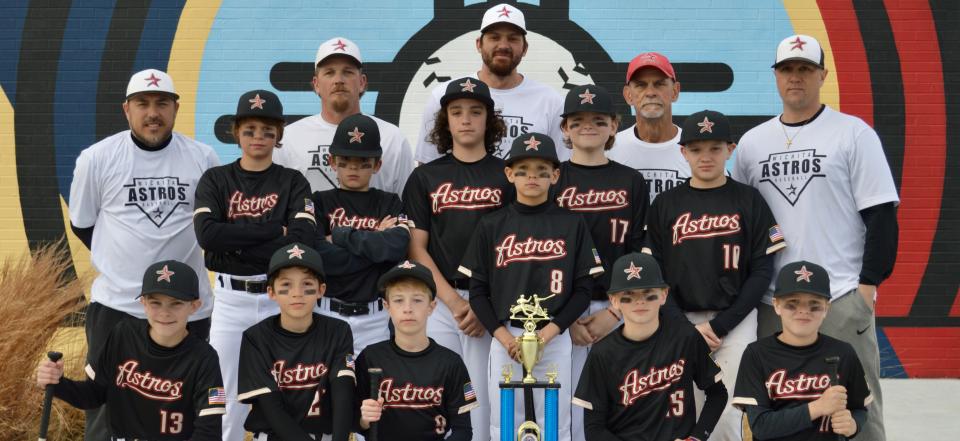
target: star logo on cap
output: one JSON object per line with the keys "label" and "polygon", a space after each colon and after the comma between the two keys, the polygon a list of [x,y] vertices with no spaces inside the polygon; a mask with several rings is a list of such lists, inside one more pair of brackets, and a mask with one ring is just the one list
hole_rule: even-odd
{"label": "star logo on cap", "polygon": [[626,280],[630,280],[635,278],[637,279],[641,279],[640,271],[642,271],[642,267],[636,266],[631,260],[629,268],[624,269],[624,273],[627,274]]}
{"label": "star logo on cap", "polygon": [[801,40],[799,36],[797,36],[795,40],[788,42],[792,44],[790,50],[796,50],[798,49],[802,51],[804,50],[803,46],[808,43],[802,40]]}
{"label": "star logo on cap", "polygon": [[811,281],[811,276],[814,274],[806,269],[804,264],[800,269],[794,272],[798,277],[796,278],[796,282],[803,281],[810,283]]}
{"label": "star logo on cap", "polygon": [[594,104],[593,100],[596,96],[596,94],[592,94],[589,90],[590,89],[585,89],[584,93],[578,95],[579,98],[581,98],[580,104]]}
{"label": "star logo on cap", "polygon": [[649,62],[657,62],[658,60],[657,56],[652,53],[647,53],[643,55],[643,59]]}
{"label": "star logo on cap", "polygon": [[474,88],[477,87],[477,84],[472,83],[469,78],[464,82],[458,84],[462,87],[461,91],[464,92],[468,92],[472,93],[474,92]]}
{"label": "star logo on cap", "polygon": [[148,82],[147,87],[152,86],[159,87],[159,83],[162,79],[158,77],[156,77],[154,73],[150,73],[150,77],[143,79]]}
{"label": "star logo on cap", "polygon": [[408,260],[405,260],[402,264],[398,265],[398,268],[409,269],[415,268],[417,266]]}
{"label": "star logo on cap", "polygon": [[358,127],[355,127],[352,132],[347,132],[347,134],[351,136],[349,143],[359,143],[363,142],[361,140],[365,133],[358,130]]}
{"label": "star logo on cap", "polygon": [[162,269],[156,271],[157,276],[158,274],[157,282],[164,281],[169,282],[167,283],[172,283],[171,276],[175,274],[175,272],[169,270],[168,265],[164,265]]}
{"label": "star logo on cap", "polygon": [[335,50],[344,51],[345,53],[345,48],[348,46],[340,39],[338,39],[335,44],[334,42],[333,45],[333,49]]}
{"label": "star logo on cap", "polygon": [[501,17],[505,17],[510,18],[510,14],[512,11],[506,6],[505,5],[502,9],[497,11],[498,12],[499,12],[498,18]]}
{"label": "star logo on cap", "polygon": [[523,142],[526,146],[525,151],[534,150],[539,151],[539,150],[538,146],[542,143],[534,138],[536,137],[532,135],[529,139]]}
{"label": "star logo on cap", "polygon": [[702,122],[697,123],[697,126],[701,128],[700,129],[699,133],[712,133],[712,127],[716,124],[713,122],[709,121],[709,119],[705,116]]}
{"label": "star logo on cap", "polygon": [[266,101],[261,98],[259,94],[256,94],[254,98],[249,100],[248,100],[251,104],[250,109],[259,109],[263,110],[263,105]]}
{"label": "star logo on cap", "polygon": [[302,259],[303,254],[307,251],[300,249],[298,245],[293,245],[295,246],[286,251],[289,255],[287,260],[295,258],[303,260]]}

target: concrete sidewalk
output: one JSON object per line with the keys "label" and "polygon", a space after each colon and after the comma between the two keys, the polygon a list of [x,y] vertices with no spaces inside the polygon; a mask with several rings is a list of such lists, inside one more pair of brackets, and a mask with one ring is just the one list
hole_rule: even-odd
{"label": "concrete sidewalk", "polygon": [[[887,436],[887,441],[953,441],[960,440],[960,379],[881,379],[884,401],[884,417]],[[855,441],[873,441],[856,438]]]}

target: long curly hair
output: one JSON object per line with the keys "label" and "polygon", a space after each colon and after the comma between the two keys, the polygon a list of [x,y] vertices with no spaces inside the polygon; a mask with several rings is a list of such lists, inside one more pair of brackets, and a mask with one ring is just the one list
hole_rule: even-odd
{"label": "long curly hair", "polygon": [[[435,123],[426,140],[437,146],[438,153],[442,155],[453,149],[453,139],[449,125],[449,118],[447,112],[447,106],[442,106],[435,116]],[[494,111],[487,107],[485,126],[484,141],[485,149],[488,154],[493,154],[507,132],[507,127],[499,111]]]}

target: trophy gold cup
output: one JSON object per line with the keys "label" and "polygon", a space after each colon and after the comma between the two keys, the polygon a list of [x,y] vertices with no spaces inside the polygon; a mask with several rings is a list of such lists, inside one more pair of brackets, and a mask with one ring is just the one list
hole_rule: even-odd
{"label": "trophy gold cup", "polygon": [[[504,365],[503,380],[500,384],[501,392],[501,441],[556,441],[558,434],[558,391],[561,385],[555,382],[557,372],[546,372],[547,382],[538,381],[533,374],[534,368],[541,358],[544,350],[544,343],[536,332],[538,322],[551,320],[546,310],[539,303],[554,296],[540,297],[535,294],[528,297],[522,294],[510,309],[510,320],[522,322],[524,331],[516,340],[519,350],[519,357],[524,373],[521,381],[512,381],[513,371],[512,365]],[[516,389],[522,389],[524,394],[525,419],[516,430],[516,437],[513,438],[515,393]],[[544,428],[537,424],[533,402],[533,389],[544,389],[545,396],[544,405]]]}

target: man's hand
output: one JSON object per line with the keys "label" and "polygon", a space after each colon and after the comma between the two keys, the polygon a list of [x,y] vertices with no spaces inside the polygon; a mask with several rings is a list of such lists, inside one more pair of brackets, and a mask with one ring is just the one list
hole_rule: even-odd
{"label": "man's hand", "polygon": [[514,337],[503,325],[495,330],[493,337],[505,348],[508,355],[515,361],[519,362],[519,347],[516,342]]}
{"label": "man's hand", "polygon": [[64,361],[61,359],[55,363],[46,358],[39,363],[36,374],[37,383],[39,387],[43,388],[51,384],[58,384],[63,375],[64,365]]}
{"label": "man's hand", "polygon": [[877,285],[858,284],[858,290],[859,294],[863,297],[865,303],[870,309],[872,312],[875,308],[875,297],[877,289]]}
{"label": "man's hand", "polygon": [[711,351],[716,351],[722,344],[722,339],[715,334],[709,322],[704,322],[695,326],[696,328],[701,334],[703,336]]}
{"label": "man's hand", "polygon": [[831,424],[833,432],[847,437],[853,436],[857,431],[857,425],[849,409],[844,409],[831,415]]}
{"label": "man's hand", "polygon": [[809,403],[809,409],[811,420],[824,416],[832,415],[846,409],[847,403],[847,392],[845,386],[831,386],[823,393],[819,399]]}
{"label": "man's hand", "polygon": [[561,330],[560,330],[559,326],[552,322],[550,322],[539,331],[538,332],[539,337],[543,340],[544,345],[548,344],[553,338],[560,334]]}
{"label": "man's hand", "polygon": [[586,346],[591,344],[595,341],[585,326],[580,323],[581,320],[589,319],[589,316],[574,323],[568,328],[573,344],[579,346]]}
{"label": "man's hand", "polygon": [[383,398],[379,398],[378,400],[368,399],[363,400],[360,410],[361,414],[360,426],[364,429],[369,429],[371,423],[379,421],[381,417],[383,404]]}
{"label": "man's hand", "polygon": [[608,309],[604,309],[593,314],[585,318],[578,320],[579,323],[585,326],[593,339],[593,343],[604,337],[612,331],[619,324],[619,320]]}

